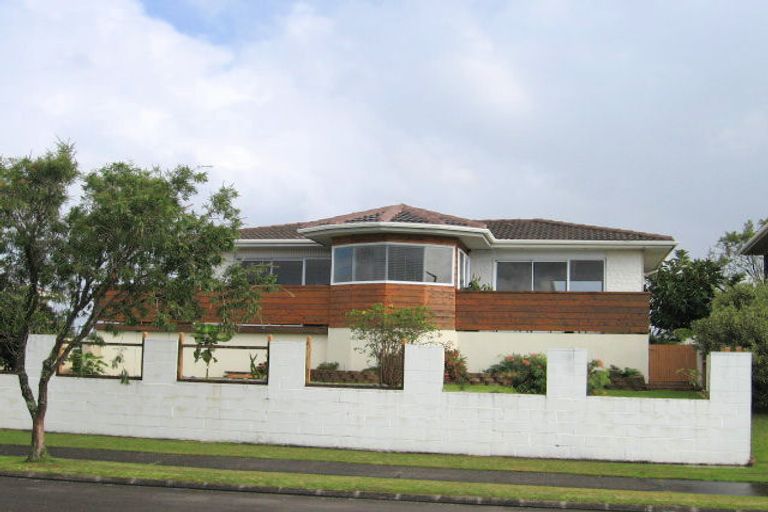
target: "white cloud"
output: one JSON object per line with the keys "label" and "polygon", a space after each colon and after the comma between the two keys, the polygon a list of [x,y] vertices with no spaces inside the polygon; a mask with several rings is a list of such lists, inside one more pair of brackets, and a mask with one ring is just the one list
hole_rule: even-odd
{"label": "white cloud", "polygon": [[[739,103],[738,89],[749,77],[733,73],[717,83],[699,79],[722,61],[701,59],[701,36],[723,16],[700,16],[700,26],[678,31],[674,16],[668,21],[625,6],[574,8],[560,2],[494,6],[445,1],[322,4],[297,3],[268,19],[270,30],[226,46],[180,32],[169,23],[153,18],[134,0],[63,2],[41,0],[6,2],[0,9],[0,59],[8,70],[0,80],[0,154],[11,155],[42,151],[58,137],[76,141],[81,163],[86,170],[114,160],[129,159],[141,165],[208,165],[213,185],[232,183],[242,192],[241,206],[252,224],[306,219],[401,201],[458,214],[481,217],[539,216],[673,232],[708,219],[739,224],[751,211],[741,210],[719,217],[695,201],[676,201],[687,194],[706,200],[716,193],[705,188],[706,180],[687,180],[685,166],[695,167],[699,177],[715,174],[723,163],[707,161],[696,148],[712,140],[739,154],[743,176],[757,178],[759,151],[750,150],[765,139],[765,116],[727,124],[752,106]],[[723,82],[734,90],[724,116],[706,110]],[[221,4],[204,0],[187,0],[211,20],[225,11]],[[711,52],[733,58],[729,38],[713,39]],[[674,73],[674,62],[686,62],[685,72]],[[648,206],[654,193],[667,203]]]}

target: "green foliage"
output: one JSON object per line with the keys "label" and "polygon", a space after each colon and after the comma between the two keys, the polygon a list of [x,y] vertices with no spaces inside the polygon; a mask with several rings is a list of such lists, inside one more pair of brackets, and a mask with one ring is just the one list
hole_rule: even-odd
{"label": "green foliage", "polygon": [[672,259],[663,262],[658,271],[647,279],[647,288],[650,293],[651,323],[656,331],[655,341],[681,341],[674,335],[675,329],[690,328],[693,321],[709,315],[712,301],[717,291],[730,284],[733,281],[725,276],[722,262],[700,259],[691,259],[686,251],[678,249]]}
{"label": "green foliage", "polygon": [[587,393],[591,395],[601,394],[606,387],[610,384],[610,372],[604,368],[604,364],[602,360],[596,359],[589,361],[587,369]]}
{"label": "green foliage", "polygon": [[[128,163],[113,163],[88,173],[79,172],[72,144],[59,144],[56,149],[38,157],[0,159],[0,360],[20,376],[20,390],[33,419],[46,410],[37,403],[47,400],[47,384],[58,366],[92,332],[98,319],[119,318],[132,325],[148,317],[160,328],[171,329],[178,323],[195,323],[204,313],[197,299],[201,293],[210,295],[212,305],[225,326],[256,316],[261,293],[274,287],[274,282],[258,281],[265,286],[250,286],[245,268],[231,267],[222,273],[223,254],[233,249],[240,225],[239,212],[234,206],[235,190],[229,186],[217,190],[205,201],[196,200],[197,189],[207,180],[205,173],[181,166],[171,170],[144,169]],[[29,383],[23,357],[30,332],[52,333],[57,341],[43,364],[39,385],[42,397],[36,398]],[[72,190],[80,191],[77,197],[68,196]]]}
{"label": "green foliage", "polygon": [[546,368],[547,362],[545,354],[537,354],[522,355],[514,354],[504,356],[500,362],[493,365],[484,371],[496,377],[500,377],[509,385],[515,388],[519,393],[530,394],[546,394]]}
{"label": "green foliage", "polygon": [[249,354],[250,366],[250,370],[251,378],[259,380],[263,380],[267,378],[268,372],[268,363],[265,361],[257,364],[256,361],[258,358],[258,354]]}
{"label": "green foliage", "polygon": [[103,375],[108,365],[104,362],[103,357],[83,350],[83,346],[78,346],[71,350],[68,361],[71,363],[71,369],[73,374],[79,376],[96,376]]}
{"label": "green foliage", "polygon": [[762,256],[756,255],[742,255],[741,251],[758,230],[768,222],[768,218],[756,221],[747,220],[740,231],[736,230],[727,232],[719,238],[718,242],[711,252],[710,257],[723,264],[726,274],[738,281],[744,278],[751,283],[757,283],[765,280],[764,267]]}
{"label": "green foliage", "polygon": [[405,307],[399,308],[378,303],[364,310],[353,310],[347,313],[347,321],[353,338],[362,342],[362,347],[356,349],[374,361],[379,369],[380,381],[381,385],[394,385],[402,380],[398,365],[402,366],[403,345],[407,343],[418,343],[427,342],[434,339],[438,329],[432,320],[433,314],[427,306]]}
{"label": "green foliage", "polygon": [[469,376],[466,364],[466,357],[462,355],[458,349],[446,349],[444,357],[444,381],[447,383],[453,383],[462,384],[468,382]]}
{"label": "green foliage", "polygon": [[323,362],[318,365],[316,369],[322,371],[334,371],[338,370],[339,366],[339,362]]}
{"label": "green foliage", "polygon": [[754,286],[747,284],[740,284],[718,295],[714,300],[711,315],[707,318],[693,322],[696,346],[705,354],[728,347],[741,347],[752,352],[753,405],[758,409],[768,410],[768,282]]}
{"label": "green foliage", "polygon": [[462,290],[469,291],[493,291],[493,287],[490,285],[485,283],[481,283],[480,278],[473,275],[473,276],[469,283]]}
{"label": "green foliage", "polygon": [[626,378],[639,377],[643,375],[639,370],[634,368],[626,367],[622,369],[614,365],[611,365],[608,370],[611,376]]}
{"label": "green foliage", "polygon": [[230,326],[223,325],[199,323],[194,325],[194,334],[195,348],[193,355],[195,362],[202,360],[206,367],[206,373],[205,377],[209,378],[209,372],[210,364],[218,361],[214,355],[215,350],[219,343],[225,343],[233,338],[234,332]]}

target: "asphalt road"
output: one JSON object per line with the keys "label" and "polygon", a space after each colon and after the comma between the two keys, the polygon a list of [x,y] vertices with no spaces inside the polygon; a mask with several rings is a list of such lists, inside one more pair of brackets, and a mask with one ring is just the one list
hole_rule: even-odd
{"label": "asphalt road", "polygon": [[[160,510],[164,512],[219,512],[268,511],[272,512],[291,511],[355,511],[378,512],[388,511],[449,512],[494,512],[509,511],[514,509],[500,507],[415,503],[276,495],[238,492],[192,490],[55,481],[0,477],[0,512],[127,512]],[[544,509],[524,508],[525,512],[544,512]]]}

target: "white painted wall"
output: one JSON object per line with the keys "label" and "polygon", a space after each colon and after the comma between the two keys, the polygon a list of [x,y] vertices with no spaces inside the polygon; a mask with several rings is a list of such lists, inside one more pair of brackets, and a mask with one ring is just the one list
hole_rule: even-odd
{"label": "white painted wall", "polygon": [[599,334],[544,332],[484,331],[476,332],[461,331],[457,333],[457,347],[467,359],[469,372],[479,372],[500,361],[503,356],[510,354],[542,353],[553,348],[581,348],[586,350],[589,359],[601,359],[607,367],[613,364],[622,368],[627,367],[638,369],[647,377],[648,373],[648,335],[628,334]]}
{"label": "white painted wall", "polygon": [[499,261],[564,261],[568,259],[602,259],[606,261],[605,273],[605,283],[606,291],[628,291],[632,292],[643,291],[644,276],[643,269],[643,254],[641,250],[606,250],[602,251],[586,250],[551,250],[547,251],[519,249],[494,249],[490,250],[473,250],[470,255],[471,263],[471,274],[480,278],[481,283],[494,284],[494,262]]}
{"label": "white painted wall", "polygon": [[[309,387],[304,386],[304,342],[278,341],[272,343],[269,386],[176,382],[176,344],[167,340],[147,340],[144,380],[125,385],[113,380],[58,378],[52,379],[47,427],[52,431],[150,437],[442,453],[710,464],[746,464],[750,458],[751,414],[751,355],[747,353],[714,353],[711,359],[711,400],[634,399],[585,396],[587,352],[579,349],[553,349],[548,351],[548,395],[442,393],[443,351],[441,346],[406,346],[404,390],[400,391]],[[0,428],[30,428],[30,422],[13,375],[0,375]],[[33,369],[51,347],[52,338],[38,336],[31,339],[27,358]]]}

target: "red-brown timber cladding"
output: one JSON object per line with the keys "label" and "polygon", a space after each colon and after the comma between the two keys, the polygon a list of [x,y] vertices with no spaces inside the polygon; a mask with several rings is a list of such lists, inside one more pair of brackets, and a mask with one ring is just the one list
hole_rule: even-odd
{"label": "red-brown timber cladding", "polygon": [[375,283],[371,284],[336,285],[331,286],[329,327],[346,327],[346,313],[353,309],[363,309],[377,303],[399,307],[428,306],[434,314],[434,321],[440,329],[455,329],[456,293],[455,287],[449,286],[442,286],[411,284]]}
{"label": "red-brown timber cladding", "polygon": [[456,330],[562,331],[582,331],[623,334],[647,334],[649,330],[649,294],[644,292],[463,292],[456,293]]}

